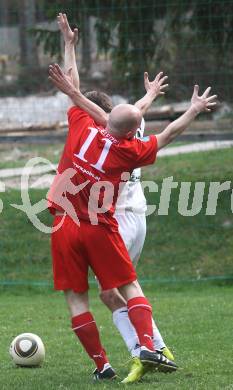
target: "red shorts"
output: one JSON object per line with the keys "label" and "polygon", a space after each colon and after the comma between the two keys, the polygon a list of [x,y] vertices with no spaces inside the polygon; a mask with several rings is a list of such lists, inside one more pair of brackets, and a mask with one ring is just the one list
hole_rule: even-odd
{"label": "red shorts", "polygon": [[[129,283],[137,279],[136,273],[124,243],[119,233],[115,231],[111,231],[108,226],[103,224],[93,225],[81,219],[79,227],[69,216],[66,216],[62,226],[59,230],[53,233],[51,238],[53,263],[54,283],[55,290],[64,290],[71,289],[75,292],[81,293],[88,290],[88,271],[90,266],[96,276],[103,290],[115,288]],[[54,227],[60,222],[62,216],[56,216],[54,220]]]}

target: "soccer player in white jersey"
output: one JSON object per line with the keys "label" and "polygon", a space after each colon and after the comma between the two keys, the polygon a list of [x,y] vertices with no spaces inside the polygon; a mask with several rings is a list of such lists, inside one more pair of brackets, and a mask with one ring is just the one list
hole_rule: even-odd
{"label": "soccer player in white jersey", "polygon": [[[119,231],[124,241],[129,253],[131,259],[135,267],[141,254],[145,239],[146,233],[146,219],[145,214],[147,207],[145,198],[140,181],[141,177],[141,169],[139,168],[133,171],[129,180],[117,202],[115,217],[119,225]],[[123,382],[128,383],[134,382],[142,377],[145,371],[139,359],[140,351],[140,345],[134,328],[129,319],[126,302],[117,289],[100,291],[100,297],[104,304],[109,308],[112,313],[114,323],[123,338],[128,349],[133,359],[129,374]],[[75,77],[79,78],[75,55],[75,44],[78,39],[78,30],[71,31],[66,15],[60,13],[58,17],[58,23],[65,41],[65,67],[67,70],[72,68],[72,74],[75,85]],[[167,77],[163,77],[162,72],[158,74],[153,82],[149,81],[147,72],[144,76],[146,90],[153,90],[153,97],[149,102],[142,99],[134,104],[139,107],[143,106],[144,112],[148,109],[153,100],[158,96],[164,94],[163,89],[168,86],[164,83]],[[93,91],[86,94],[86,96],[97,104],[107,112],[111,112],[112,104],[110,99],[107,95],[100,92]],[[168,359],[174,360],[173,355],[166,346],[160,333],[156,325],[153,320],[153,328],[154,344],[157,350],[160,349]],[[142,119],[141,125],[136,134],[136,138],[143,138],[145,125],[144,119]]]}

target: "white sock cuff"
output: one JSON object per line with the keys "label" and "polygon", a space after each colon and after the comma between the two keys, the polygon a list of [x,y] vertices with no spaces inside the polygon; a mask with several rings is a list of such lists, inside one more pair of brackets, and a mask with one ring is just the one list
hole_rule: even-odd
{"label": "white sock cuff", "polygon": [[111,365],[109,363],[105,363],[103,368],[100,372],[102,373],[109,368],[111,368]]}
{"label": "white sock cuff", "polygon": [[124,315],[124,314],[128,316],[128,310],[127,306],[124,306],[120,308],[115,310],[112,314],[114,324],[116,324],[117,320],[119,314]]}

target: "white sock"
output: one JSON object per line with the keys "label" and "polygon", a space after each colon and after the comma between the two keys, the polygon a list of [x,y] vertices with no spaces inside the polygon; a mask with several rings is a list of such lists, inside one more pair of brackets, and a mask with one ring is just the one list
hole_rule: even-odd
{"label": "white sock", "polygon": [[128,310],[126,306],[121,308],[114,311],[113,314],[113,322],[117,328],[123,339],[128,349],[132,356],[132,357],[136,357],[135,356],[139,357],[140,353],[140,346],[138,338],[135,329],[132,324],[129,318],[128,314]]}
{"label": "white sock", "polygon": [[166,346],[162,337],[153,319],[152,318],[153,335],[153,339],[154,349],[156,350],[164,348]]}
{"label": "white sock", "polygon": [[102,373],[107,369],[111,367],[110,363],[105,363],[103,368],[100,372]]}

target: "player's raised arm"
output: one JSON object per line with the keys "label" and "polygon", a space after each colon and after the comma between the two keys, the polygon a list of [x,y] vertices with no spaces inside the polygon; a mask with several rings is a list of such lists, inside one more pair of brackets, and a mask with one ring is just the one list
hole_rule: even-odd
{"label": "player's raised arm", "polygon": [[164,147],[171,142],[188,127],[191,123],[196,117],[196,116],[202,112],[210,112],[212,108],[216,105],[216,101],[217,95],[208,96],[212,87],[208,87],[205,91],[200,97],[198,94],[199,90],[199,86],[195,84],[193,94],[191,100],[191,104],[187,111],[181,116],[177,119],[168,125],[165,130],[161,133],[157,135],[158,146],[158,150]]}
{"label": "player's raised arm", "polygon": [[79,89],[80,83],[79,76],[76,59],[75,48],[76,43],[77,45],[78,39],[78,29],[76,28],[72,31],[69,24],[66,14],[60,13],[57,17],[57,19],[58,25],[64,39],[65,46],[64,61],[65,72],[67,73],[69,69],[73,68],[72,69],[72,77],[74,86],[78,89]]}
{"label": "player's raised arm", "polygon": [[74,104],[79,107],[90,115],[96,123],[101,125],[105,127],[107,123],[108,116],[103,109],[87,98],[83,95],[79,89],[75,88],[72,79],[72,69],[69,69],[67,74],[63,73],[61,69],[58,64],[49,66],[49,78],[58,89],[70,97]]}
{"label": "player's raised arm", "polygon": [[140,100],[135,103],[135,105],[141,112],[143,116],[145,113],[151,105],[152,103],[157,97],[165,94],[165,90],[168,86],[169,85],[165,83],[168,77],[167,76],[163,76],[163,72],[158,73],[153,81],[149,81],[148,73],[146,71],[144,74],[144,85],[146,90],[146,94]]}

